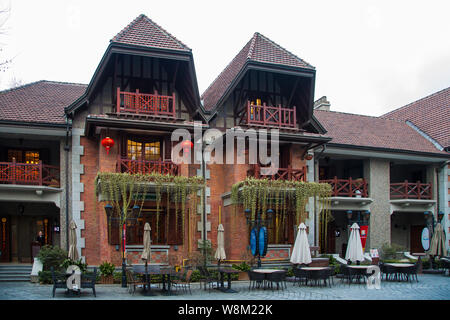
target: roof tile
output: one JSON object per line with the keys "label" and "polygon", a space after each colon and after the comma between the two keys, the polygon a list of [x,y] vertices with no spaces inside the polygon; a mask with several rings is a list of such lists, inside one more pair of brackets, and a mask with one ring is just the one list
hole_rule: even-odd
{"label": "roof tile", "polygon": [[163,49],[179,50],[186,51],[191,51],[191,49],[160,26],[143,14],[141,14],[113,38],[110,42],[124,44]]}
{"label": "roof tile", "polygon": [[450,146],[450,87],[399,108],[394,110],[381,116],[382,118],[406,121],[411,121],[414,125],[427,134],[445,148]]}
{"label": "roof tile", "polygon": [[82,95],[85,91],[87,86],[83,84],[79,84],[47,81],[38,81],[15,88],[0,92],[0,120],[35,123],[61,124],[65,124],[64,108]]}
{"label": "roof tile", "polygon": [[325,128],[328,136],[332,137],[331,144],[339,144],[351,146],[357,146],[417,152],[436,153],[447,154],[440,151],[430,142],[403,121],[392,120],[368,116],[338,112],[318,110],[314,110],[314,115]]}
{"label": "roof tile", "polygon": [[209,110],[214,109],[219,101],[226,92],[228,88],[244,66],[247,61],[252,61],[261,63],[307,69],[314,70],[315,68],[308,63],[293,54],[266,37],[256,32],[250,40],[204,92],[201,97],[203,101],[204,109]]}

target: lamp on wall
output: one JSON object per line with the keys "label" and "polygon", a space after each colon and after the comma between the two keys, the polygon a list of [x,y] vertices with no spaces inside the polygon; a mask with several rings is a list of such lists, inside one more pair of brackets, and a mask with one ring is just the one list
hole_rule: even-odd
{"label": "lamp on wall", "polygon": [[353,213],[352,210],[348,210],[347,212],[346,210],[348,220],[351,220],[352,218]]}

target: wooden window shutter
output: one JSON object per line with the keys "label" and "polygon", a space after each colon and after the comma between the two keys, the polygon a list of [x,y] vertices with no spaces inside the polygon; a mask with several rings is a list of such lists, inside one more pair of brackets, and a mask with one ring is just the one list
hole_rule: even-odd
{"label": "wooden window shutter", "polygon": [[108,243],[111,245],[120,245],[121,241],[120,240],[120,234],[119,221],[118,219],[114,219],[108,218]]}

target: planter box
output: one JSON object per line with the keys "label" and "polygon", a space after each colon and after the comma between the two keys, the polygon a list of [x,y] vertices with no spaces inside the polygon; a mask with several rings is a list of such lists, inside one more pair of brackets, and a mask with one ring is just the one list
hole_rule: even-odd
{"label": "planter box", "polygon": [[114,279],[113,275],[107,276],[106,277],[102,275],[101,276],[100,283],[103,284],[114,284]]}
{"label": "planter box", "polygon": [[329,266],[329,258],[312,258],[312,262],[307,266],[311,267],[325,267]]}
{"label": "planter box", "polygon": [[239,276],[238,280],[249,280],[248,272],[245,272],[241,271],[240,273],[239,271]]}

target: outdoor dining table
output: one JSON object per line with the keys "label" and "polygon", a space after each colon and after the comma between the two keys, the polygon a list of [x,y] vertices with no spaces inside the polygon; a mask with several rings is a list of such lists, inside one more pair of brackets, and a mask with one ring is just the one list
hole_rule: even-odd
{"label": "outdoor dining table", "polygon": [[312,273],[317,272],[323,270],[330,269],[330,267],[301,267],[301,270],[303,270],[307,272],[306,285],[308,284],[308,279],[309,281],[312,277],[311,276]]}
{"label": "outdoor dining table", "polygon": [[[218,271],[220,274],[220,285],[217,289],[223,292],[228,293],[235,293],[238,292],[232,289],[231,288],[231,275],[239,273],[239,271],[234,269],[226,268],[222,268],[218,269]],[[224,282],[224,278],[226,273],[227,277],[227,281],[228,283],[226,288],[225,289]]]}
{"label": "outdoor dining table", "polygon": [[[282,272],[284,270],[276,269],[253,269],[252,271],[257,273],[261,273],[265,275],[265,280],[268,281],[269,281],[269,277],[268,275],[278,272]],[[265,291],[265,284],[263,288]]]}
{"label": "outdoor dining table", "polygon": [[405,272],[404,273],[404,268],[409,268],[414,266],[414,264],[406,263],[385,263],[385,265],[387,265],[391,266],[395,268],[395,276],[394,280],[397,281],[407,280],[408,279],[407,277],[402,279],[402,278],[400,275],[398,279],[397,276],[397,274],[402,274],[402,276]]}
{"label": "outdoor dining table", "polygon": [[[360,281],[359,281],[362,275],[363,278],[365,278],[368,276],[367,271],[368,268],[372,266],[370,265],[347,265],[347,267],[355,270],[356,272],[357,273],[353,276],[356,276],[358,280],[358,284]],[[352,283],[353,277],[352,275],[349,280],[350,283]]]}
{"label": "outdoor dining table", "polygon": [[[145,268],[140,268],[138,269],[134,269],[133,271],[138,274],[142,275],[147,283],[147,285],[144,289],[145,294],[146,293],[151,290],[151,275],[161,275],[162,277],[163,286],[162,290],[164,295],[175,295],[175,294],[171,289],[171,276],[176,275],[175,271],[170,268],[160,268],[156,269],[152,268],[148,268],[147,272],[146,273]],[[167,284],[167,290],[166,287],[166,282]]]}

